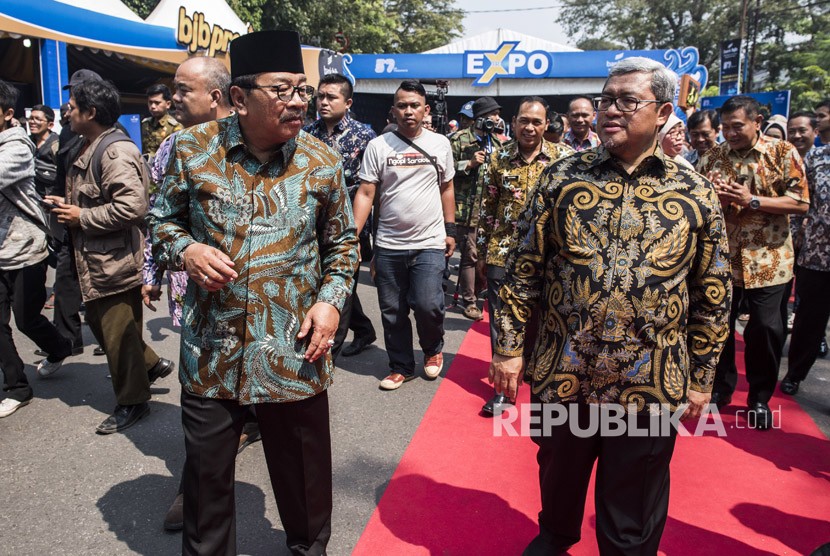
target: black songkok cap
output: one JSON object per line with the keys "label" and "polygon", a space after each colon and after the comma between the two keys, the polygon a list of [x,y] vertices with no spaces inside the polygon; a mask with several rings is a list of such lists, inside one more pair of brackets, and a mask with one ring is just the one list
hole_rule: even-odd
{"label": "black songkok cap", "polygon": [[288,73],[305,73],[303,65],[302,52],[299,35],[296,31],[287,31],[269,30],[250,33],[239,37],[233,40],[230,45],[231,77],[234,79],[241,76],[275,72]]}

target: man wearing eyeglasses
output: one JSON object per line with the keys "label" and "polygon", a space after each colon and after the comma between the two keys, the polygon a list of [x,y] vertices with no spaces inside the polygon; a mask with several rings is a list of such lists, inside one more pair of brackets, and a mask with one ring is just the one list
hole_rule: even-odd
{"label": "man wearing eyeglasses", "polygon": [[[716,361],[727,333],[730,286],[723,218],[714,187],[701,176],[666,157],[657,143],[658,131],[672,113],[677,76],[657,61],[635,57],[614,64],[596,105],[601,146],[553,162],[542,177],[518,225],[514,251],[507,260],[505,281],[495,313],[499,335],[490,371],[496,390],[513,399],[524,374],[531,386],[531,400],[542,410],[531,430],[537,444],[542,505],[539,534],[526,549],[524,555],[560,554],[580,540],[585,498],[593,467],[596,461],[596,535],[601,554],[656,554],[668,513],[669,466],[677,433],[667,414],[695,420],[709,401]],[[524,369],[522,355],[527,317],[534,309],[542,312],[535,347]],[[621,420],[622,428],[610,422],[613,414]]]}
{"label": "man wearing eyeglasses", "polygon": [[58,134],[52,131],[54,124],[55,114],[52,108],[41,104],[33,107],[29,118],[30,138],[36,146],[35,161],[35,188],[41,197],[50,192],[55,183],[58,146]]}
{"label": "man wearing eyeglasses", "polygon": [[[357,259],[357,239],[339,154],[301,130],[314,89],[306,84],[298,33],[284,31],[264,31],[240,36],[231,44],[231,100],[237,114],[190,128],[178,135],[158,200],[149,217],[155,260],[163,268],[187,271],[190,281],[184,303],[181,337],[182,420],[185,438],[183,554],[236,554],[235,535],[234,460],[249,405],[256,407],[265,456],[288,547],[292,554],[324,555],[331,532],[332,491],[331,450],[327,389],[332,381],[333,366],[329,354],[344,301],[350,292]],[[262,56],[262,52],[279,52],[280,56]]]}

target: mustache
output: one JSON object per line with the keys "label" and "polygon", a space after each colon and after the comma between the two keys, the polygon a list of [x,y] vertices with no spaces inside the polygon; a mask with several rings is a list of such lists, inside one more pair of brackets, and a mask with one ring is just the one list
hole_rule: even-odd
{"label": "mustache", "polygon": [[283,113],[280,117],[279,122],[285,122],[291,120],[300,119],[301,121],[304,117],[304,113],[301,111],[296,110],[292,111],[287,111]]}

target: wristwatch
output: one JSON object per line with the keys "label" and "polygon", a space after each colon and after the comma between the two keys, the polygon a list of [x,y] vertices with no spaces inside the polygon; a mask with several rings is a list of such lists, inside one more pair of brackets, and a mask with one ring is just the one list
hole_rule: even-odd
{"label": "wristwatch", "polygon": [[748,205],[750,209],[756,210],[760,209],[761,205],[761,203],[757,196],[753,195],[750,200],[749,205]]}

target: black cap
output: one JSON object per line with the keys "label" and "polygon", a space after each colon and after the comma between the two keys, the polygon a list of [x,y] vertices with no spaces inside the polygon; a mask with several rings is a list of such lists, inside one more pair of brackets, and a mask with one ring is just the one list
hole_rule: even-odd
{"label": "black cap", "polygon": [[231,75],[232,79],[242,76],[269,72],[304,73],[302,50],[298,33],[294,31],[283,31],[269,30],[251,33],[238,37],[232,41],[230,47]]}
{"label": "black cap", "polygon": [[69,84],[64,86],[62,89],[67,90],[74,86],[86,81],[95,80],[99,81],[103,81],[102,77],[97,73],[91,70],[85,69],[80,69],[73,73],[70,80]]}
{"label": "black cap", "polygon": [[476,119],[502,107],[491,97],[482,97],[473,102],[473,114]]}

